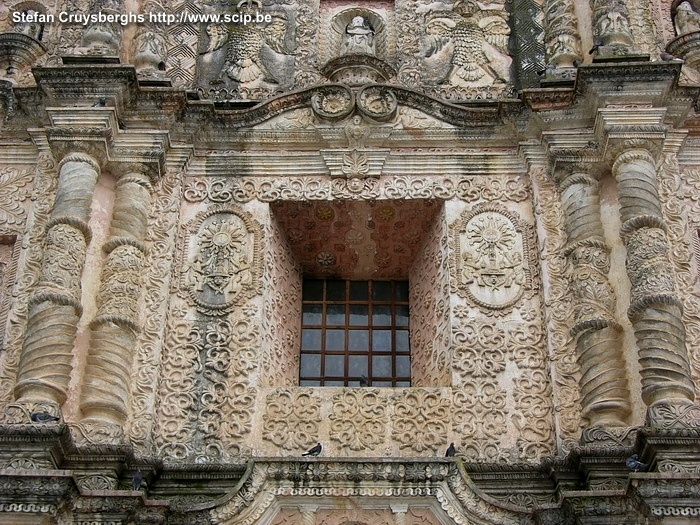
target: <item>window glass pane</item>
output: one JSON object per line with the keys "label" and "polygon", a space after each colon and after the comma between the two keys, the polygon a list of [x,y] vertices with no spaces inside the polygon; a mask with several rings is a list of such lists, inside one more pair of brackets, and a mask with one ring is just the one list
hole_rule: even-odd
{"label": "window glass pane", "polygon": [[357,326],[368,326],[368,306],[364,305],[350,305],[350,315],[349,324]]}
{"label": "window glass pane", "polygon": [[410,377],[410,360],[409,356],[396,356],[396,373],[397,377],[402,377],[406,378]]}
{"label": "window glass pane", "polygon": [[390,352],[392,349],[392,330],[373,330],[372,335],[372,347],[373,351],[382,352]]}
{"label": "window glass pane", "polygon": [[345,331],[341,329],[331,329],[327,330],[326,329],[325,347],[326,350],[334,350],[339,351],[345,350]]}
{"label": "window glass pane", "polygon": [[410,382],[408,381],[397,381],[396,386],[399,387],[410,387]]}
{"label": "window glass pane", "polygon": [[328,380],[324,381],[324,386],[345,386],[345,384],[343,380]]}
{"label": "window glass pane", "polygon": [[346,281],[330,280],[326,282],[326,300],[331,301],[345,301],[346,297]]}
{"label": "window glass pane", "polygon": [[379,381],[373,380],[372,382],[372,386],[375,387],[390,387],[392,386],[392,382],[390,381]]}
{"label": "window glass pane", "polygon": [[391,301],[391,281],[372,281],[372,299],[376,301]]}
{"label": "window glass pane", "polygon": [[350,281],[350,301],[368,301],[368,281]]}
{"label": "window glass pane", "polygon": [[372,377],[392,377],[392,356],[376,356],[376,355],[372,357]]}
{"label": "window glass pane", "polygon": [[328,355],[328,353],[325,357],[325,363],[324,376],[329,377],[327,376],[341,377],[345,375],[344,364],[345,355]]}
{"label": "window glass pane", "polygon": [[373,326],[380,326],[382,325],[387,326],[391,326],[391,306],[387,305],[374,305],[372,309],[372,322]]}
{"label": "window glass pane", "polygon": [[345,305],[328,304],[326,312],[326,323],[330,325],[345,325],[346,321],[345,316]]}
{"label": "window glass pane", "polygon": [[407,281],[397,281],[393,284],[395,284],[395,301],[409,302],[409,287]]}
{"label": "window glass pane", "polygon": [[303,287],[302,296],[304,301],[319,301],[323,300],[323,285],[324,281],[316,279],[304,279],[303,283]]}
{"label": "window glass pane", "polygon": [[321,325],[322,309],[322,304],[305,304],[303,307],[303,316],[302,320],[303,324],[308,325]]}
{"label": "window glass pane", "polygon": [[355,351],[369,351],[369,334],[367,330],[350,330],[348,333],[348,350]]}
{"label": "window glass pane", "polygon": [[301,373],[301,377],[321,377],[321,354],[302,354],[300,364]]}
{"label": "window glass pane", "polygon": [[321,350],[321,329],[303,329],[302,332],[302,350]]}
{"label": "window glass pane", "polygon": [[396,351],[409,351],[409,330],[396,330]]}
{"label": "window glass pane", "polygon": [[395,322],[397,326],[409,326],[409,310],[408,306],[396,305],[396,317]]}
{"label": "window glass pane", "polygon": [[348,375],[352,378],[358,378],[361,376],[368,376],[368,357],[365,355],[360,356],[354,355],[349,355],[349,370]]}
{"label": "window glass pane", "polygon": [[305,387],[314,387],[322,385],[320,384],[322,383],[318,380],[301,380],[300,382],[300,386]]}

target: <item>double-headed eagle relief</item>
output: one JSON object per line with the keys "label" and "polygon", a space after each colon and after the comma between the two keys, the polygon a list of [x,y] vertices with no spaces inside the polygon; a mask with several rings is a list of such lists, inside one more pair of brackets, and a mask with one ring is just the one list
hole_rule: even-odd
{"label": "double-headed eagle relief", "polygon": [[423,41],[423,54],[426,68],[431,71],[436,82],[466,88],[505,83],[509,81],[511,60],[508,54],[508,41],[510,33],[508,22],[508,14],[504,7],[483,9],[474,0],[459,0],[454,3],[434,2],[418,7],[417,12],[425,16],[425,26],[427,35]]}
{"label": "double-headed eagle relief", "polygon": [[206,34],[200,53],[200,87],[205,88],[223,89],[229,92],[243,94],[259,90],[274,90],[286,86],[293,61],[293,56],[286,43],[288,34],[288,15],[283,11],[268,12],[263,10],[262,3],[257,0],[243,0],[237,4],[235,20],[243,20],[246,15],[250,17],[248,22],[214,23],[207,25],[205,29]]}

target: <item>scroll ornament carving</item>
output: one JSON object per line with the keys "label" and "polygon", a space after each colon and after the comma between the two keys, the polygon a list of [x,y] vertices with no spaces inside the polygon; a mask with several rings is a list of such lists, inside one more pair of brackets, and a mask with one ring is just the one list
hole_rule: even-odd
{"label": "scroll ornament carving", "polygon": [[194,326],[178,321],[171,330],[172,350],[163,357],[163,380],[161,386],[162,438],[164,450],[179,459],[196,456],[198,460],[213,460],[228,459],[241,451],[241,438],[251,431],[252,410],[256,393],[247,383],[247,378],[255,366],[256,358],[255,346],[259,336],[257,328],[249,319],[250,312],[244,311],[239,319],[219,319]]}
{"label": "scroll ornament carving", "polygon": [[49,290],[54,290],[60,294],[66,294],[73,300],[76,305],[80,303],[80,293],[81,287],[80,278],[82,271],[86,247],[86,243],[83,232],[68,224],[58,224],[48,229],[44,254],[44,259],[40,281],[40,286]]}
{"label": "scroll ornament carving", "polygon": [[402,394],[394,395],[394,406],[392,436],[399,445],[400,449],[409,449],[418,453],[437,449],[446,444],[448,432],[449,419],[448,415],[449,403],[439,391],[433,391],[429,389],[422,389],[418,390],[409,390]]}
{"label": "scroll ornament carving", "polygon": [[340,448],[348,448],[355,451],[365,450],[370,451],[375,451],[379,445],[385,441],[385,434],[387,426],[387,416],[385,404],[380,398],[378,392],[372,389],[363,389],[359,391],[351,389],[333,396],[333,411],[329,417],[331,424],[330,434],[332,439],[337,442]]}
{"label": "scroll ornament carving", "polygon": [[189,234],[181,247],[182,267],[180,294],[201,312],[207,315],[222,315],[241,305],[250,298],[259,293],[261,268],[261,228],[248,214],[231,209],[213,209],[199,214],[186,228]]}
{"label": "scroll ornament carving", "polygon": [[607,321],[607,326],[618,326],[612,314],[615,302],[614,292],[607,277],[609,266],[609,259],[605,247],[596,243],[578,244],[572,251],[570,255],[573,265],[571,278],[574,301],[574,331],[581,330],[592,325],[596,325],[603,321]]}
{"label": "scroll ornament carving", "polygon": [[[696,170],[681,170],[676,155],[666,154],[659,170],[659,191],[668,227],[669,247],[669,257],[674,264],[678,286],[683,292],[683,320],[686,328],[688,356],[694,377],[700,377],[700,293],[695,289],[696,276],[692,265],[694,247],[696,258],[700,252],[700,243],[691,245],[691,239],[695,239],[696,221],[689,223],[688,217],[698,217],[699,211],[698,189],[700,189],[700,172]],[[700,383],[695,381],[695,398],[700,398]]]}
{"label": "scroll ornament carving", "polygon": [[260,367],[266,371],[262,378],[265,386],[293,386],[298,379],[300,328],[298,321],[301,317],[301,306],[298,300],[301,294],[301,283],[295,257],[288,243],[284,241],[284,235],[277,221],[269,221],[265,227],[265,235],[268,247],[265,251],[265,271],[263,277],[263,290],[275,290],[264,298],[263,309],[263,349],[260,360]]}
{"label": "scroll ornament carving", "polygon": [[460,390],[455,392],[453,400],[455,411],[454,419],[455,429],[463,440],[459,455],[471,460],[477,461],[506,459],[507,453],[500,444],[500,438],[507,432],[506,419],[506,403],[507,393],[500,385],[490,379],[480,378],[464,385]]}
{"label": "scroll ornament carving", "polygon": [[464,215],[451,226],[455,248],[453,257],[456,270],[453,280],[453,289],[460,296],[467,297],[480,306],[490,310],[502,310],[513,306],[531,286],[530,266],[527,260],[528,248],[527,239],[517,218],[508,212],[501,211],[497,208],[481,207]]}
{"label": "scroll ornament carving", "polygon": [[450,347],[450,310],[449,265],[445,264],[447,257],[444,246],[447,246],[447,225],[442,221],[435,221],[433,227],[427,234],[428,238],[435,239],[435,243],[426,243],[424,250],[415,258],[408,278],[413,284],[411,294],[411,318],[421,320],[413,329],[411,335],[413,352],[411,365],[413,370],[421,372],[413,374],[413,386],[445,386],[451,384]]}
{"label": "scroll ornament carving", "polygon": [[572,309],[572,301],[569,284],[570,262],[565,255],[565,248],[567,241],[565,216],[556,184],[548,175],[547,170],[541,166],[532,166],[532,175],[537,191],[534,192],[535,200],[535,209],[538,216],[538,222],[544,229],[542,254],[549,277],[550,286],[544,292],[546,323],[552,364],[553,402],[557,408],[555,415],[559,426],[560,446],[565,450],[570,450],[578,445],[582,424],[581,420],[580,387],[579,383],[580,371],[573,337],[570,332],[570,313]]}
{"label": "scroll ornament carving", "polygon": [[21,227],[26,220],[26,211],[22,203],[29,198],[31,187],[32,173],[28,170],[21,170],[7,167],[0,170],[0,225],[7,229],[15,229]]}
{"label": "scroll ornament carving", "polygon": [[650,301],[663,296],[675,299],[676,293],[675,277],[673,268],[669,263],[669,253],[668,240],[665,232],[659,228],[639,228],[628,234],[625,238],[628,250],[627,268],[632,282],[632,296],[631,301],[632,309],[642,307]]}
{"label": "scroll ornament carving", "polygon": [[31,197],[36,197],[31,214],[27,217],[25,241],[22,245],[24,264],[22,269],[17,272],[25,277],[18,280],[15,290],[15,297],[8,315],[8,324],[3,365],[0,371],[0,407],[11,401],[24,338],[27,318],[27,305],[30,293],[35,290],[36,281],[39,277],[43,255],[43,242],[57,185],[56,164],[50,152],[41,152],[37,159],[36,170],[33,174],[34,186]]}
{"label": "scroll ornament carving", "polygon": [[271,442],[285,450],[303,450],[316,443],[318,438],[321,421],[320,406],[320,399],[308,391],[281,390],[267,395],[263,427],[263,439]]}
{"label": "scroll ornament carving", "polygon": [[139,248],[125,243],[111,251],[106,261],[103,271],[103,276],[99,294],[98,317],[108,317],[114,319],[126,319],[132,326],[136,326],[139,318],[140,276],[143,254]]}
{"label": "scroll ornament carving", "polygon": [[[378,184],[357,194],[353,197],[393,199],[420,198],[428,199],[432,198],[444,200],[454,198],[467,202],[498,201],[523,202],[530,199],[531,193],[527,184],[523,184],[521,176],[496,176],[472,178],[454,177],[410,177],[399,176],[377,180]],[[325,177],[235,179],[195,179],[187,183],[184,192],[184,197],[187,202],[238,203],[246,203],[255,199],[265,202],[273,202],[279,200],[328,200],[332,194],[332,181]]]}
{"label": "scroll ornament carving", "polygon": [[[25,424],[38,425],[31,420],[31,413],[46,413],[50,415],[54,418],[60,418],[55,422],[60,422],[61,414],[60,408],[57,404],[50,402],[44,402],[24,401],[20,403],[11,403],[6,406],[2,421],[7,424]],[[48,423],[43,422],[39,425],[43,426]]]}
{"label": "scroll ornament carving", "polygon": [[128,432],[135,449],[144,455],[153,450],[153,430],[154,422],[152,414],[156,412],[155,404],[158,376],[160,369],[161,347],[166,337],[164,333],[167,324],[166,319],[168,299],[170,295],[170,279],[177,232],[177,221],[180,204],[180,175],[176,170],[165,174],[153,192],[153,200],[148,220],[146,261],[144,265],[143,287],[147,291],[143,295],[143,314],[140,333],[136,346],[131,378],[131,416]]}

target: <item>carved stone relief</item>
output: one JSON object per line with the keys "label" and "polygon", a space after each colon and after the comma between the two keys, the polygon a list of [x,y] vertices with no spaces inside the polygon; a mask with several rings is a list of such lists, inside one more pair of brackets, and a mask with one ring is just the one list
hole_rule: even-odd
{"label": "carved stone relief", "polygon": [[184,243],[181,248],[182,270],[179,294],[185,298],[201,312],[207,315],[223,315],[253,296],[259,293],[261,269],[261,230],[259,225],[248,215],[232,208],[222,208],[202,212],[184,228],[188,235],[183,235]]}
{"label": "carved stone relief", "polygon": [[[15,289],[15,299],[8,314],[8,320],[4,351],[0,357],[0,407],[11,400],[25,332],[29,294],[39,276],[43,250],[43,241],[57,183],[56,166],[53,158],[50,153],[46,152],[39,155],[33,177],[35,182],[32,196],[37,198],[31,212],[27,217],[26,231],[17,270],[19,275],[24,275],[24,278],[19,280]],[[15,216],[16,211],[12,205],[8,218]],[[26,185],[17,188],[21,196]]]}
{"label": "carved stone relief", "polygon": [[513,306],[531,286],[532,277],[530,268],[528,236],[517,217],[509,212],[496,207],[482,207],[463,214],[460,220],[454,223],[451,227],[455,248],[453,255],[455,272],[452,276],[453,289],[458,295],[468,298],[481,307],[493,310],[502,310]]}
{"label": "carved stone relief", "polygon": [[206,26],[198,63],[198,83],[200,96],[216,100],[245,99],[258,99],[291,87],[292,71],[294,61],[293,48],[293,33],[295,9],[289,5],[279,5],[271,9],[263,9],[263,4],[258,0],[244,1],[238,3],[232,16],[242,17],[249,16],[254,20],[257,14],[269,15],[269,22],[236,23],[232,24],[213,23]]}
{"label": "carved stone relief", "polygon": [[495,84],[503,84],[509,81],[510,58],[507,45],[510,28],[505,17],[506,9],[482,9],[472,0],[461,0],[454,3],[450,10],[441,10],[442,3],[435,3],[419,7],[417,12],[423,15],[427,35],[423,42],[423,54],[426,71],[431,71],[433,75],[426,75],[426,79],[432,77],[437,84],[443,82],[452,87],[467,89]]}

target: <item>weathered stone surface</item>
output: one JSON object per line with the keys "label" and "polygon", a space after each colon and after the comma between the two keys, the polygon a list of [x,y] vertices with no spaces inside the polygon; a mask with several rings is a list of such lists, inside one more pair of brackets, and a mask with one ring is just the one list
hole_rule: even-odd
{"label": "weathered stone surface", "polygon": [[[700,91],[700,4],[693,1],[594,0],[432,1],[185,1],[82,0],[72,3],[12,0],[0,8],[0,523],[405,525],[434,524],[691,523],[698,518],[700,458],[700,291],[697,284],[700,261],[700,119],[696,116]],[[312,387],[300,380],[303,278],[408,280],[411,386],[389,387],[348,376],[346,386]],[[319,457],[301,455],[319,442]],[[634,453],[644,466],[627,466]]]}

